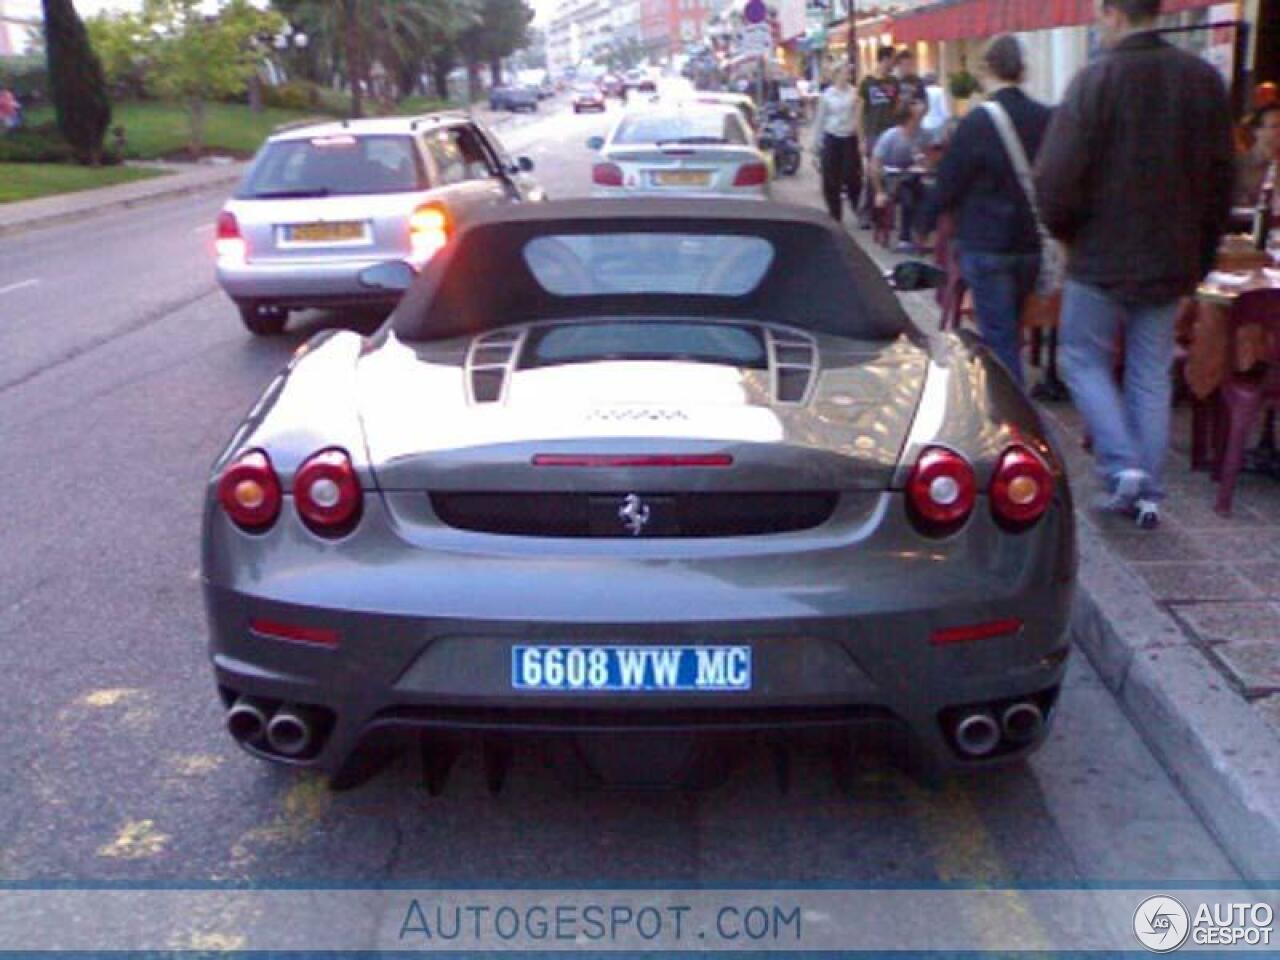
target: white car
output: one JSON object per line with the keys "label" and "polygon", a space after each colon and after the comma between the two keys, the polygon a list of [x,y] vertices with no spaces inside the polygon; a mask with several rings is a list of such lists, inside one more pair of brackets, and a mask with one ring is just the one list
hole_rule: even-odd
{"label": "white car", "polygon": [[513,161],[496,136],[463,113],[442,113],[413,118],[381,118],[306,125],[278,132],[262,147],[236,191],[218,216],[216,227],[216,273],[219,284],[238,307],[245,327],[257,336],[282,333],[290,311],[314,307],[339,307],[378,300],[358,281],[361,270],[386,260],[403,260],[419,270],[463,222],[489,205],[544,200],[543,191],[528,174],[534,165],[527,157]]}
{"label": "white car", "polygon": [[696,104],[657,105],[624,114],[606,138],[592,137],[587,145],[601,153],[592,172],[593,195],[611,197],[634,195],[727,197],[769,199],[771,172],[767,157],[759,148],[754,134],[734,107]]}

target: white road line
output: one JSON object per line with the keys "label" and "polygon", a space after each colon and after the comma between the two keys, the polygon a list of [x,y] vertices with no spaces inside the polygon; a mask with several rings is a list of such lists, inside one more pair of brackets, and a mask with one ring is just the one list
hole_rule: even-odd
{"label": "white road line", "polygon": [[210,223],[198,226],[191,231],[194,233],[201,233],[214,229],[215,225],[216,224]]}
{"label": "white road line", "polygon": [[0,295],[1,295],[39,284],[41,281],[37,278],[33,278],[21,281],[5,286],[0,287]]}

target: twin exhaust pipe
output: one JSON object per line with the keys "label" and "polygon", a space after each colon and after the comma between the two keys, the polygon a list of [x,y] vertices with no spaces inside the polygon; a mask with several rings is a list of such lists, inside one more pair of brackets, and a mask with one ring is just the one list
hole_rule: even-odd
{"label": "twin exhaust pipe", "polygon": [[318,716],[309,708],[288,704],[273,710],[267,702],[258,698],[242,695],[233,703],[226,716],[227,730],[235,741],[262,749],[263,745],[273,752],[286,757],[302,756],[313,745]]}
{"label": "twin exhaust pipe", "polygon": [[998,719],[991,710],[976,711],[962,717],[955,727],[954,736],[957,748],[968,757],[981,757],[991,754],[999,745],[1002,737],[1014,746],[1020,746],[1033,742],[1041,735],[1044,725],[1044,716],[1040,707],[1029,701],[1020,701],[1006,707]]}

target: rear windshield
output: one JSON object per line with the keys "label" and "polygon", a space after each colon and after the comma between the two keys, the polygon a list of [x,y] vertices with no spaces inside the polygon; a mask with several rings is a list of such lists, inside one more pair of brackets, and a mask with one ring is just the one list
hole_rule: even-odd
{"label": "rear windshield", "polygon": [[620,294],[689,294],[732,297],[745,296],[757,288],[775,257],[772,244],[760,236],[663,233],[609,233],[574,235],[542,235],[531,240],[524,246],[524,258],[532,274],[545,291],[558,296],[578,296]]}
{"label": "rear windshield", "polygon": [[412,137],[396,135],[356,136],[340,135],[269,143],[255,162],[239,195],[245,198],[293,197],[410,192],[424,188],[422,171]]}
{"label": "rear windshield", "polygon": [[758,330],[731,324],[656,322],[595,322],[563,325],[535,331],[526,344],[520,366],[529,367],[607,360],[675,360],[723,364],[762,369],[767,366],[766,349]]}
{"label": "rear windshield", "polygon": [[745,145],[747,141],[740,120],[731,112],[699,112],[633,115],[623,120],[613,138],[613,144],[681,143],[686,144],[726,144]]}

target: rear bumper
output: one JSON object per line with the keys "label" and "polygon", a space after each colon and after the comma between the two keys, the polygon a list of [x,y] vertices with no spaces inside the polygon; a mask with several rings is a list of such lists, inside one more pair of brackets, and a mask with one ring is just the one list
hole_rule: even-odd
{"label": "rear bumper", "polygon": [[372,291],[360,283],[359,275],[364,269],[393,258],[383,255],[363,258],[253,262],[232,267],[220,261],[215,269],[218,283],[231,298],[238,301],[253,300],[267,301],[283,307],[334,305],[349,303],[377,303],[397,300],[383,291]]}
{"label": "rear bumper", "polygon": [[[337,547],[314,550],[314,562],[262,574],[292,554],[300,534],[286,521],[260,540],[258,560],[244,556],[233,571],[214,564],[215,581],[204,584],[214,670],[226,702],[243,693],[269,702],[317,706],[330,718],[316,752],[294,762],[336,773],[369,734],[390,730],[582,733],[629,730],[720,732],[874,725],[906,731],[925,756],[941,768],[969,768],[1016,757],[1036,747],[1040,739],[972,761],[956,750],[949,724],[959,710],[1001,707],[1029,697],[1050,708],[1065,670],[1075,557],[1069,519],[1058,506],[1035,535],[1004,542],[976,516],[965,535],[915,550],[894,509],[879,518],[867,539],[830,548],[679,558],[610,557],[596,544],[591,557],[548,551],[537,557],[450,549],[396,549],[379,531],[388,519],[374,500],[361,527],[382,546],[374,563],[335,564]],[[752,649],[752,688],[742,692],[573,693],[513,690],[511,647],[530,643],[577,645],[669,645],[748,644]],[[260,636],[249,625],[257,619],[337,631],[337,648],[323,648]],[[1023,621],[1015,633],[949,646],[933,645],[934,631],[1007,618]],[[341,552],[362,555],[357,533]]]}

